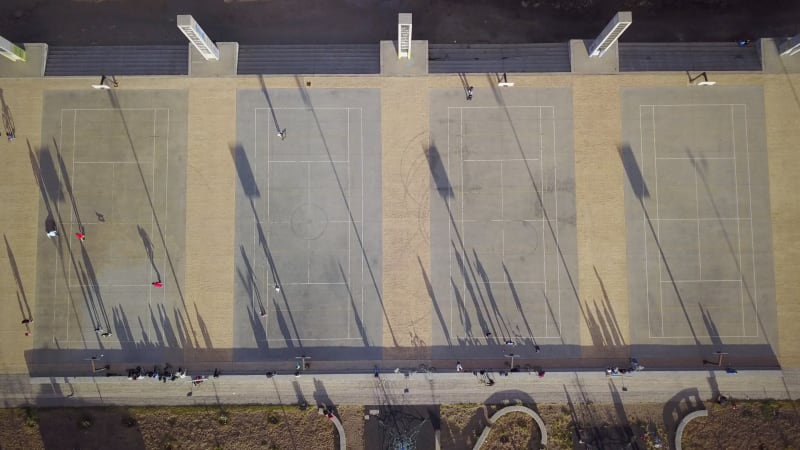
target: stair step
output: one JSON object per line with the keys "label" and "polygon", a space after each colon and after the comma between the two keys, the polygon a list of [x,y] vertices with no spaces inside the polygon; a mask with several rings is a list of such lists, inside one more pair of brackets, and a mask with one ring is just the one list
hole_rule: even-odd
{"label": "stair step", "polygon": [[49,47],[46,65],[45,76],[127,75],[188,75],[188,67],[189,49],[188,45],[156,45],[152,46],[103,46],[65,47],[53,46]]}
{"label": "stair step", "polygon": [[715,42],[713,43],[620,43],[619,50],[619,57],[620,71],[762,71],[762,66],[757,46],[753,45],[741,47],[735,42]]}
{"label": "stair step", "polygon": [[429,73],[487,72],[491,73],[504,72],[571,72],[568,42],[554,44],[429,44]]}

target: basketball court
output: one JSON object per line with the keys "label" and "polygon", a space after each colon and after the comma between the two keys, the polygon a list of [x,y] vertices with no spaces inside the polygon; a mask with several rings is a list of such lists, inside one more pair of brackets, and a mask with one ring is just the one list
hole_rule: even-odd
{"label": "basketball court", "polygon": [[[231,150],[238,174],[235,279],[235,323],[234,341],[239,360],[256,356],[260,358],[289,358],[303,354],[326,359],[369,359],[380,355],[382,317],[380,310],[381,270],[380,95],[377,90],[358,89],[336,90],[267,89],[238,91],[238,142]],[[325,347],[324,354],[312,350]]]}
{"label": "basketball court", "polygon": [[[187,94],[182,91],[91,91],[51,91],[45,93],[42,127],[43,148],[34,151],[30,157],[42,191],[40,217],[43,229],[55,227],[60,236],[50,239],[42,232],[38,241],[36,322],[35,349],[81,350],[93,354],[116,350],[106,358],[132,361],[144,359],[159,360],[169,350],[180,351],[184,338],[178,311],[183,274]],[[48,363],[77,356],[71,352],[47,352]],[[158,289],[150,283],[163,280],[165,287]],[[86,234],[84,242],[78,239],[76,233]]]}
{"label": "basketball court", "polygon": [[620,150],[626,173],[626,209],[628,244],[629,285],[631,304],[631,335],[634,343],[654,345],[747,344],[752,352],[764,351],[760,344],[777,344],[776,322],[763,95],[761,87],[696,87],[688,89],[622,89],[623,144]]}
{"label": "basketball court", "polygon": [[436,195],[431,195],[431,240],[434,295],[434,357],[498,356],[497,345],[509,340],[532,351],[535,345],[578,345],[576,292],[572,287],[577,280],[574,179],[572,140],[572,98],[569,89],[498,88],[493,91],[476,91],[473,101],[467,101],[462,90],[433,90],[431,96],[431,143],[428,154]]}

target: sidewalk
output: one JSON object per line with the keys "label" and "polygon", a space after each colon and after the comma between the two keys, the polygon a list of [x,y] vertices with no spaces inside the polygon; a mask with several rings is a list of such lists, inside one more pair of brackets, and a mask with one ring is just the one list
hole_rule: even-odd
{"label": "sidewalk", "polygon": [[496,383],[488,387],[470,372],[426,374],[383,373],[377,380],[372,374],[320,375],[306,374],[296,377],[292,374],[279,374],[271,378],[261,375],[212,377],[196,387],[191,384],[192,372],[185,378],[164,383],[148,379],[132,381],[124,377],[105,377],[33,378],[10,376],[0,377],[0,390],[7,406],[35,405],[42,406],[78,406],[104,404],[139,405],[250,404],[296,404],[304,401],[311,405],[322,402],[338,405],[479,403],[499,403],[516,400],[526,403],[554,403],[583,402],[612,403],[645,403],[679,401],[690,398],[706,400],[719,392],[734,398],[796,398],[800,392],[800,379],[795,372],[769,371],[745,371],[733,376],[719,370],[699,372],[646,371],[623,377],[607,377],[602,371],[582,372],[549,372],[542,378],[527,372],[510,373],[506,378],[493,371],[490,375]]}

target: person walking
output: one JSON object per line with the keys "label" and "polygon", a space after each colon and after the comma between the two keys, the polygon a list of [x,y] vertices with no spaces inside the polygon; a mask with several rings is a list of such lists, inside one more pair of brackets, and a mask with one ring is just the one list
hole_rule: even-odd
{"label": "person walking", "polygon": [[473,94],[474,88],[473,86],[469,86],[467,90],[467,98],[466,96],[467,101],[471,101],[473,98]]}
{"label": "person walking", "polygon": [[152,283],[152,287],[153,286],[157,288],[162,288],[164,286],[162,282],[160,280]]}
{"label": "person walking", "polygon": [[459,360],[458,362],[457,360],[456,367],[457,372],[463,372],[463,367]]}
{"label": "person walking", "polygon": [[21,324],[25,326],[26,330],[25,332],[25,336],[30,336],[31,334],[30,324],[33,323],[33,319],[26,318],[21,321]]}
{"label": "person walking", "polygon": [[86,235],[80,232],[76,232],[78,233],[75,233],[75,237],[78,239],[82,241],[86,241],[85,240]]}

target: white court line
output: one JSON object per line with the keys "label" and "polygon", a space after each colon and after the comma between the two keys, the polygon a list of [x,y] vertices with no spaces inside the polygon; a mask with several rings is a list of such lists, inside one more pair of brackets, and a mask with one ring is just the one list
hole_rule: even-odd
{"label": "white court line", "polygon": [[687,279],[683,280],[662,280],[659,282],[664,284],[681,283],[692,283],[713,282],[731,282],[740,283],[742,279],[698,279],[694,280]]}
{"label": "white court line", "polygon": [[536,161],[540,159],[536,158],[514,158],[510,159],[501,158],[497,159],[466,159],[462,162],[508,162],[529,161]]}
{"label": "white court line", "polygon": [[164,110],[168,111],[170,109],[167,107],[153,107],[131,108],[127,107],[125,108],[64,108],[60,111],[108,111],[145,111]]}
{"label": "white court line", "polygon": [[[504,186],[503,163],[502,159],[499,164],[500,170],[500,183],[501,205],[501,262],[504,263],[505,261],[505,225],[504,212]],[[503,275],[504,281],[508,281],[504,270]]]}
{"label": "white court line", "polygon": [[693,169],[695,189],[696,218],[697,244],[698,269],[699,273],[698,278],[702,280],[702,266],[701,243],[700,223],[699,219],[700,215],[699,202],[699,191],[698,170],[697,166],[693,163]]}
{"label": "white court line", "polygon": [[[358,337],[356,338],[291,338],[267,339],[259,342],[268,342],[301,341],[351,341],[362,340]],[[83,340],[59,340],[59,342],[67,344],[77,343],[82,344],[86,342]],[[141,341],[131,340],[119,340],[116,342],[123,343],[138,343]]]}
{"label": "white court line", "polygon": [[[558,310],[558,333],[554,337],[561,337],[561,331],[563,327],[561,312],[561,298],[560,273],[559,260],[557,256],[560,248],[559,226],[558,222],[559,218],[558,197],[557,187],[558,179],[557,145],[556,122],[556,115],[555,106],[551,106],[551,111],[552,115],[551,124],[553,136],[553,165],[554,187],[553,193],[555,208],[555,230],[556,252],[556,260],[555,260],[557,288]],[[572,158],[574,159],[574,145]],[[565,264],[564,270],[568,270]],[[542,147],[542,156],[544,151]],[[578,298],[576,301],[580,301]]]}
{"label": "white court line", "polygon": [[[130,164],[137,164],[137,161],[74,161],[72,165],[79,164],[111,164],[115,165]],[[140,162],[139,165],[149,164],[153,164],[146,162]]]}
{"label": "white court line", "polygon": [[[57,256],[55,259],[54,276],[53,278],[54,282],[54,298],[57,299],[58,273],[59,262],[61,258],[58,246],[56,250]],[[62,109],[59,116],[60,121],[59,128],[59,143],[58,141],[59,148],[63,148],[63,122],[64,110]],[[67,309],[66,307],[67,315],[71,308],[71,303],[70,296],[67,294]],[[63,179],[63,175],[61,172],[61,165],[59,164],[56,169],[58,173],[58,178],[59,180]],[[53,323],[56,323],[57,308],[53,307]],[[59,214],[58,202],[54,201],[54,207],[58,216]],[[52,338],[54,344],[57,342],[55,332],[53,331]],[[69,338],[69,331],[68,320],[67,323],[67,341]],[[43,178],[39,182],[44,183]],[[69,277],[65,282],[69,283]],[[70,226],[70,233],[72,229],[72,226]],[[69,290],[68,285],[66,290]]]}
{"label": "white court line", "polygon": [[[539,148],[539,160],[542,189],[544,192],[544,186],[545,180],[543,165],[543,128],[542,119],[543,109],[539,107],[538,114]],[[547,311],[547,274],[547,254],[546,250],[547,246],[547,242],[545,239],[545,226],[542,226],[542,237],[540,242],[542,243],[542,266],[544,285],[544,293],[545,311]],[[545,329],[544,336],[548,336],[548,321],[545,317]],[[545,217],[544,210],[544,197],[541,197],[542,203],[542,216]],[[555,194],[555,185],[553,191]],[[555,264],[558,264],[557,259]]]}
{"label": "white court line", "polygon": [[[457,109],[461,110],[468,109],[494,109],[496,110],[501,108],[494,106],[448,106],[447,109]],[[541,106],[504,106],[504,109],[526,109],[547,108],[553,108],[553,106],[547,105]]]}
{"label": "white court line", "polygon": [[[348,247],[347,272],[348,280],[352,280],[351,265],[351,240],[352,228],[348,226]],[[351,317],[355,312],[352,302],[345,300],[347,304],[347,337],[351,338]],[[348,163],[346,168],[347,172],[347,198],[345,201],[346,208],[350,206],[351,192],[351,177],[350,164]],[[346,113],[347,119],[347,125],[346,130],[347,137],[346,141],[347,155],[348,162],[350,159],[350,112],[349,108]],[[347,291],[351,291],[349,287]]]}
{"label": "white court line", "polygon": [[[325,110],[346,111],[347,117],[347,160],[270,160],[272,135],[267,133],[267,218],[260,221],[253,219],[254,227],[253,249],[256,249],[256,224],[284,224],[289,222],[271,219],[270,208],[271,191],[270,186],[272,164],[306,164],[307,168],[307,206],[311,206],[311,164],[347,164],[348,181],[345,203],[349,207],[352,193],[351,188],[352,177],[350,165],[350,110],[359,112],[361,127],[360,133],[361,147],[360,151],[361,159],[361,215],[363,219],[364,201],[364,192],[363,179],[364,175],[363,160],[363,107],[283,107],[279,108],[254,108],[254,135],[253,139],[255,148],[254,177],[258,181],[258,132],[259,126],[258,111],[301,110],[311,111],[316,110]],[[355,307],[348,302],[347,327],[347,338],[328,338],[282,337],[278,339],[270,339],[268,330],[269,320],[265,323],[265,341],[328,341],[359,340],[363,337],[350,338],[351,318],[355,311]],[[348,281],[338,282],[310,282],[311,240],[307,240],[307,281],[303,283],[281,283],[282,286],[328,285],[348,285]],[[347,277],[352,280],[351,256],[352,250],[352,237],[353,229],[358,224],[365,225],[362,220],[329,220],[328,223],[345,223],[353,225],[348,230],[348,268]],[[364,258],[362,254],[361,261],[361,311],[364,312]],[[276,303],[273,311],[279,311]],[[269,228],[264,235],[269,236]],[[276,269],[271,267],[270,274]],[[271,302],[267,301],[267,309]],[[255,281],[252,288],[255,289]],[[272,286],[268,281],[268,286]]]}
{"label": "white court line", "polygon": [[[716,218],[697,218],[698,226],[700,221],[719,221],[734,220],[737,224],[739,262],[740,268],[742,259],[741,240],[741,222],[755,220],[751,217],[741,217],[739,210],[738,179],[737,159],[735,145],[735,107],[740,106],[745,108],[745,143],[748,153],[747,162],[748,190],[751,194],[749,159],[749,143],[747,109],[747,104],[685,104],[663,105],[642,105],[640,107],[640,136],[641,142],[640,155],[643,159],[643,139],[644,131],[642,127],[642,111],[644,106],[650,106],[653,113],[653,131],[654,153],[656,153],[655,142],[655,107],[666,107],[689,106],[693,107],[712,106],[725,107],[731,111],[731,122],[732,144],[733,148],[732,157],[701,157],[692,159],[699,160],[734,160],[734,165],[736,206],[737,210],[736,217]],[[743,335],[732,336],[697,336],[702,337],[738,338],[753,337],[759,336],[759,331],[756,325],[756,335],[747,335],[746,330],[746,324],[744,312],[744,279],[741,271],[742,278],[731,280],[669,280],[665,281],[661,279],[661,271],[659,268],[659,284],[705,282],[731,282],[740,284],[740,295]],[[755,284],[755,257],[754,234],[753,226],[751,224],[751,243],[752,249],[751,254],[753,270],[753,278]],[[649,292],[649,275],[647,275],[647,242],[645,229],[645,264],[646,292]],[[661,218],[657,216],[654,220],[657,224],[663,221],[686,221],[694,219],[668,218]],[[651,331],[650,338],[694,338],[695,336],[653,336]],[[690,159],[677,157],[661,157],[655,156],[654,161],[665,159]],[[656,203],[658,208],[657,174],[655,180]],[[750,197],[750,212],[752,217],[752,197]],[[662,328],[663,326],[663,293],[662,295]],[[754,302],[757,317],[757,296]],[[648,301],[648,318],[650,314]],[[647,221],[645,215],[643,222]]]}
{"label": "white court line", "polygon": [[473,223],[494,222],[498,222],[515,223],[522,222],[543,223],[547,221],[544,219],[489,219],[485,220],[479,219],[465,219],[462,223]]}
{"label": "white court line", "polygon": [[479,336],[465,334],[463,335],[450,335],[449,337],[454,340],[462,339],[466,340],[468,339],[487,343],[493,339],[499,339],[503,340],[508,339],[515,339],[519,340],[532,339],[548,339],[554,337],[546,336],[524,335],[520,334],[508,335],[497,335],[493,334],[491,339]]}
{"label": "white court line", "polygon": [[[464,109],[499,109],[495,107],[447,107],[447,114],[448,140],[447,144],[448,154],[447,170],[450,174],[450,166],[449,155],[452,150],[450,141],[451,131],[451,109],[457,109],[459,113],[459,135],[460,143],[459,148],[461,171],[460,175],[462,188],[464,184],[464,162],[479,162],[500,163],[501,171],[500,177],[501,183],[501,217],[504,217],[504,178],[503,163],[507,161],[540,161],[540,173],[544,184],[543,155],[544,157],[543,109],[548,108],[552,111],[552,118],[551,122],[553,133],[552,139],[554,186],[557,185],[557,159],[555,110],[553,106],[508,107],[510,108],[535,108],[539,110],[539,158],[492,159],[488,160],[479,159],[463,159],[464,125],[463,115]],[[554,218],[549,220],[544,218],[538,219],[493,219],[485,220],[465,219],[465,197],[462,192],[461,199],[461,216],[458,221],[462,230],[462,240],[465,246],[467,241],[465,223],[488,222],[543,222],[554,223],[555,243],[556,247],[560,246],[558,224],[558,197],[555,193],[555,202]],[[539,338],[559,337],[561,321],[560,260],[555,257],[556,278],[558,289],[558,334],[550,337],[548,327],[549,321],[545,319],[545,334]],[[547,272],[546,230],[542,227],[543,275],[546,281]],[[547,281],[527,282],[514,281],[515,284],[544,284],[545,306],[547,308]],[[450,329],[453,329],[454,314],[453,307],[453,289],[449,289],[450,303]],[[450,276],[452,280],[453,268],[452,259],[454,251],[450,250],[448,255]],[[505,261],[504,226],[502,232],[502,259]],[[448,238],[452,243],[452,224],[448,223]],[[477,286],[484,284],[503,284],[503,281],[483,283],[468,283]],[[466,293],[467,277],[462,280],[462,293]],[[449,209],[449,198],[445,199]],[[451,338],[460,337],[451,334]]]}
{"label": "white court line", "polygon": [[[71,174],[67,174],[71,180],[71,186],[74,191],[77,179],[74,163],[75,159],[76,135],[77,111],[73,111],[73,128],[72,151],[72,169]],[[72,285],[71,270],[74,263],[74,259],[72,264],[68,266],[68,272],[67,287],[71,289]],[[73,221],[78,219],[75,214],[75,206],[70,206],[70,216]],[[72,236],[74,228],[68,233]],[[78,224],[79,231],[82,231],[80,224]],[[74,205],[77,205],[77,201],[75,201]],[[70,245],[70,251],[73,246]],[[60,156],[60,149],[59,150],[59,158]],[[68,195],[72,195],[70,192]]]}
{"label": "white court line", "polygon": [[656,160],[691,160],[695,161],[700,160],[730,160],[736,158],[728,157],[657,157]]}
{"label": "white court line", "polygon": [[[141,225],[141,221],[133,222],[116,222],[115,220],[114,225]],[[84,222],[81,222],[81,224],[86,225],[98,225],[103,224],[108,222],[88,221]],[[61,223],[64,225],[77,225],[79,222],[73,222],[65,221]],[[108,214],[107,217],[113,217],[112,215]],[[112,199],[113,201],[113,196]]]}
{"label": "white court line", "polygon": [[[254,146],[253,177],[254,188],[258,190],[258,108],[254,110],[254,125],[253,142]],[[259,281],[256,277],[261,274],[251,271],[250,289],[251,307],[254,312],[256,311],[256,288]],[[253,233],[252,258],[255,262],[255,255],[257,252],[257,227],[263,223],[256,218],[256,214],[254,214],[252,235]],[[266,159],[267,167],[267,181],[271,175],[270,166],[270,148],[271,142],[270,137],[271,133],[267,132],[267,155]],[[262,298],[262,303],[259,307],[259,315],[262,309],[268,313],[271,301],[274,297],[270,294],[266,294],[266,300]],[[269,220],[270,214],[270,196],[269,181],[266,182],[266,219]],[[270,270],[266,275],[267,289],[265,292],[269,292],[269,283],[273,268],[271,263],[268,259],[266,263]],[[268,343],[269,314],[264,321],[264,338]],[[264,232],[265,246],[268,245],[267,231]]]}
{"label": "white court line", "polygon": [[326,160],[270,160],[270,164],[279,163],[307,163],[328,164],[332,163],[337,164],[345,164],[349,163],[349,160],[336,160],[332,161]]}
{"label": "white court line", "polygon": [[695,107],[701,107],[708,106],[721,107],[742,106],[746,106],[745,104],[727,103],[701,103],[703,104],[696,103],[691,104],[641,104],[640,107],[644,106],[649,107],[688,107],[686,106]]}
{"label": "white court line", "polygon": [[[164,196],[165,200],[164,211],[164,242],[165,244],[162,259],[162,271],[166,272],[168,265],[168,251],[167,247],[168,228],[169,220],[168,216],[169,208],[168,196],[169,190],[168,182],[169,178],[169,141],[171,126],[171,110],[166,107],[167,117],[167,126],[165,140],[166,155],[165,156],[165,179]],[[161,292],[162,298],[162,302],[166,303],[166,289],[162,289]],[[155,164],[153,169],[155,172]],[[176,284],[179,282],[176,279]]]}
{"label": "white court line", "polygon": [[[734,169],[734,178],[736,205],[736,216],[740,216],[739,207],[738,178],[738,173],[736,157],[736,147],[735,124],[734,108],[732,105],[730,109],[731,127],[732,150]],[[740,280],[743,280],[742,268],[741,237],[740,222],[736,220],[737,232],[738,258],[736,263],[739,268],[739,274]],[[740,283],[740,309],[742,320],[742,333],[746,335],[744,308],[744,292],[743,285]]]}
{"label": "white court line", "polygon": [[[651,119],[652,123],[653,145],[654,173],[655,194],[656,212],[656,219],[660,218],[659,209],[658,186],[657,155],[656,138],[655,106],[653,106]],[[663,297],[663,289],[659,287],[660,312],[661,318],[661,335],[664,336],[664,320]],[[656,242],[660,242],[660,221],[656,221]],[[659,271],[658,269],[659,282],[662,282],[662,262],[660,257],[658,258],[659,264]]]}
{"label": "white court line", "polygon": [[[311,164],[306,164],[307,170],[307,185],[306,206],[307,214],[311,215],[310,214],[311,204],[311,191],[310,187],[311,181]],[[307,254],[306,252],[307,260],[307,279],[306,283],[310,283],[310,278],[311,244],[311,240],[307,239],[306,241],[307,245]]]}
{"label": "white court line", "polygon": [[[455,286],[453,285],[452,260],[453,252],[450,247],[452,242],[452,225],[451,221],[452,213],[450,202],[450,197],[454,193],[450,182],[448,185],[448,192],[445,198],[446,207],[449,215],[447,222],[448,224],[448,264],[450,283],[448,283],[449,311],[450,321],[449,319],[448,335],[453,326],[453,289]],[[450,154],[452,150],[450,140],[451,134],[450,123],[451,125],[450,110],[448,107],[447,112],[447,175],[449,180],[450,174]],[[431,141],[430,141],[432,134],[429,132],[429,149],[432,148]]]}
{"label": "white court line", "polygon": [[[649,257],[647,243],[647,231],[648,227],[646,209],[644,198],[639,198],[643,209],[642,219],[644,248],[645,285],[645,296],[647,308],[648,337],[652,339],[651,320],[649,278],[648,263]],[[640,165],[641,179],[643,185],[646,178],[645,174],[643,149],[644,145],[644,136],[642,110],[642,106],[640,104],[639,111],[640,151],[640,157],[637,166]]]}
{"label": "white court line", "polygon": [[[363,115],[363,109],[359,108],[359,132],[360,144],[359,151],[361,166],[361,219],[364,223],[361,230],[362,236],[366,236],[366,221],[364,215],[364,138]],[[361,312],[363,318],[365,296],[364,291],[364,266],[366,255],[360,252],[359,258],[361,262]],[[381,292],[376,292],[380,301]],[[362,331],[366,334],[366,326]],[[348,147],[348,161],[349,159],[349,145]]]}
{"label": "white court line", "polygon": [[308,341],[352,341],[361,340],[361,337],[351,338],[309,338],[305,337],[301,338],[287,337],[289,338],[266,339],[265,342],[284,342],[289,341],[293,342]]}
{"label": "white court line", "polygon": [[[72,162],[72,186],[76,186],[77,176],[75,169],[76,164],[110,164],[112,172],[111,205],[111,212],[110,217],[114,217],[115,200],[114,189],[116,178],[116,164],[137,164],[137,161],[77,161],[77,111],[109,111],[118,112],[121,116],[126,111],[153,111],[153,146],[151,156],[151,162],[140,162],[140,165],[151,165],[152,176],[151,187],[144,185],[143,189],[155,188],[155,180],[156,128],[158,111],[167,111],[167,134],[166,138],[167,146],[167,157],[165,177],[165,243],[166,239],[168,216],[168,205],[166,198],[168,193],[169,131],[170,123],[169,108],[71,108],[60,110],[60,129],[59,146],[63,149],[63,132],[64,126],[63,117],[65,111],[73,111]],[[76,287],[144,287],[148,289],[148,306],[151,306],[151,290],[149,284],[120,284],[108,283],[88,284],[78,283],[74,285],[71,281],[71,265],[67,265],[68,273],[66,282],[67,290]],[[79,223],[73,220],[64,225],[69,225],[71,230],[76,226],[83,225],[95,225],[99,222],[85,222]],[[152,237],[154,229],[155,212],[151,210],[151,227],[150,232]],[[70,321],[66,320],[66,326],[67,342],[69,342],[70,328]],[[114,222],[118,225],[139,225],[139,222],[132,223]],[[152,322],[147,320],[149,334],[152,334]],[[57,277],[54,283],[54,296],[57,296]],[[68,310],[71,309],[70,296],[67,296]],[[108,258],[113,259],[114,255],[110,248]],[[75,211],[71,208],[71,218],[75,219]],[[58,271],[58,259],[56,259],[55,271]],[[166,245],[164,251],[164,259],[166,262]],[[152,266],[148,272],[152,277]],[[149,261],[145,261],[144,265],[150,265]],[[101,321],[106,317],[101,313]],[[165,297],[166,293],[162,291],[162,297]],[[54,309],[54,322],[56,318]]]}
{"label": "white court line", "polygon": [[[257,223],[264,225],[284,225],[291,224],[291,219],[288,220],[284,219],[275,219],[277,220],[263,221],[253,221]],[[337,219],[327,220],[327,223],[332,224],[359,224],[363,222],[361,221],[341,220]]]}
{"label": "white court line", "polygon": [[[151,181],[151,186],[155,189],[155,163],[156,141],[157,111],[153,111],[153,137],[151,158],[153,166]],[[148,309],[152,309],[152,295],[153,289],[149,288],[147,290]],[[151,213],[150,236],[153,236],[155,216],[153,210]],[[151,280],[153,277],[153,265],[150,263],[146,270]],[[148,336],[152,335],[152,320],[148,320]],[[146,185],[144,189],[147,189]],[[155,257],[154,253],[152,257]]]}
{"label": "white court line", "polygon": [[264,107],[259,107],[253,108],[257,111],[261,110],[264,111],[297,110],[305,110],[309,111],[316,110],[362,110],[364,107],[341,107],[335,106],[327,107],[316,106],[312,107],[280,107],[276,108]]}
{"label": "white court line", "polygon": [[[747,105],[744,105],[745,113],[744,112],[745,126],[745,145],[747,160],[748,191],[750,215],[753,216],[752,191],[751,187],[750,170],[749,136],[749,125],[748,120]],[[755,254],[756,251],[754,243],[754,224],[751,223],[750,227],[751,235],[751,253],[753,273],[754,294],[753,298],[756,320],[758,316],[758,293],[756,273]],[[756,323],[756,332],[755,336],[758,337],[761,331]]]}
{"label": "white court line", "polygon": [[[462,162],[460,164],[460,175],[461,181],[460,185],[462,190],[461,195],[461,214],[460,221],[461,245],[465,253],[466,239],[466,231],[464,227],[464,191],[464,166]],[[460,139],[459,148],[459,159],[463,162],[464,157],[463,152],[464,132],[463,109],[459,108],[460,118],[460,130],[459,135]],[[462,288],[460,296],[466,305],[466,275],[465,270],[462,270]],[[461,257],[465,268],[468,268],[469,264],[466,253]]]}
{"label": "white court line", "polygon": [[651,338],[658,339],[690,339],[694,340],[696,338],[720,338],[724,339],[741,338],[751,338],[755,336],[749,335],[705,335],[697,334],[699,335],[675,336],[655,336]]}
{"label": "white court line", "polygon": [[652,219],[652,221],[660,221],[664,222],[671,221],[688,221],[692,222],[697,221],[712,221],[716,222],[721,221],[747,221],[753,219],[749,217],[726,217],[722,218],[668,218]]}

